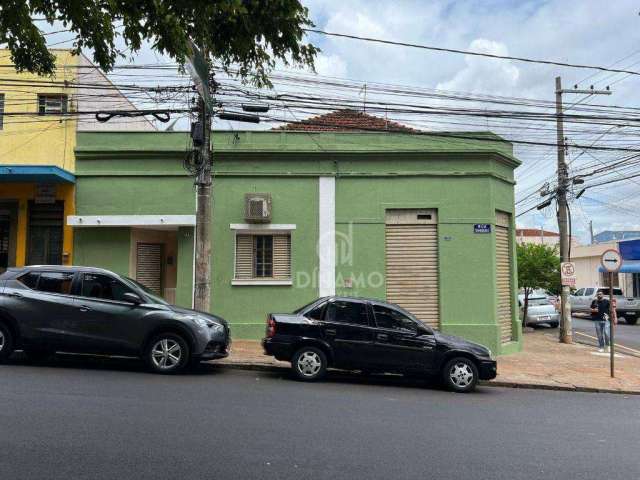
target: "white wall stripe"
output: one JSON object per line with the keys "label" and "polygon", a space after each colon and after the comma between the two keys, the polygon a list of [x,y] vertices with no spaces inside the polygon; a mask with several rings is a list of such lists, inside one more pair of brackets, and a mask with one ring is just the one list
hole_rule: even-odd
{"label": "white wall stripe", "polygon": [[319,267],[318,283],[319,287],[319,296],[326,296],[335,295],[335,271],[336,267],[335,236],[335,177],[319,177],[319,228],[318,245]]}
{"label": "white wall stripe", "polygon": [[128,226],[170,226],[174,227],[181,226],[195,226],[195,215],[108,215],[90,216],[67,216],[67,225],[78,227],[105,227]]}

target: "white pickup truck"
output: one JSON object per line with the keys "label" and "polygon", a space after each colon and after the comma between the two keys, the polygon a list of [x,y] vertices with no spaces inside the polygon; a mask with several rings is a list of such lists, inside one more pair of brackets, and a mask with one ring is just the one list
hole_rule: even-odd
{"label": "white pickup truck", "polygon": [[[624,317],[627,324],[636,325],[640,312],[640,299],[624,296],[621,288],[613,287],[613,294],[617,305],[616,310],[619,318]],[[593,287],[588,287],[580,288],[573,293],[570,297],[571,310],[575,313],[590,313],[591,304],[596,298],[598,291],[602,291],[607,299],[609,296],[609,287]]]}

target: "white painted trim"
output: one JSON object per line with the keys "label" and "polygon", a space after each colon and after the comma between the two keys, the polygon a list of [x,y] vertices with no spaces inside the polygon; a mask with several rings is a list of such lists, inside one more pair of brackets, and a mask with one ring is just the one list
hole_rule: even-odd
{"label": "white painted trim", "polygon": [[335,247],[336,238],[335,231],[335,177],[321,176],[319,179],[319,221],[318,244],[319,271],[318,275],[319,295],[321,297],[335,295],[336,252]]}
{"label": "white painted trim", "polygon": [[[196,267],[196,228],[197,226],[195,220],[192,231],[193,237],[193,245],[192,268],[192,286],[191,299],[192,303],[191,308],[195,310],[195,285],[196,275],[195,271]],[[194,217],[196,217],[197,211],[198,194],[197,187],[194,191]]]}
{"label": "white painted trim", "polygon": [[279,231],[291,231],[296,229],[296,224],[230,224],[230,229],[235,230],[239,230],[248,232]]}
{"label": "white painted trim", "polygon": [[291,280],[279,280],[257,279],[235,279],[231,281],[231,285],[242,286],[253,286],[257,285],[278,286],[289,286],[293,284]]}
{"label": "white painted trim", "polygon": [[67,225],[78,227],[104,227],[127,226],[136,226],[140,227],[149,226],[195,226],[196,222],[196,215],[110,215],[88,216],[75,216],[71,215],[67,217]]}

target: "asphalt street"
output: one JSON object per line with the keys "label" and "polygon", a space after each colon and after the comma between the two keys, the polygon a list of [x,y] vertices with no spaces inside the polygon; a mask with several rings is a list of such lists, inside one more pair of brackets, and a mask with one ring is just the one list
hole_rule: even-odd
{"label": "asphalt street", "polygon": [[[616,343],[630,348],[637,351],[637,355],[640,355],[640,323],[633,325],[628,325],[622,319],[616,326],[614,334]],[[587,343],[595,346],[597,343],[594,322],[586,317],[577,317],[573,316],[572,323],[574,334],[574,339],[582,343]],[[627,350],[627,353],[632,352]]]}
{"label": "asphalt street", "polygon": [[174,377],[146,374],[139,363],[132,360],[84,359],[65,355],[42,366],[32,366],[19,358],[0,368],[0,478],[7,479],[291,479],[533,479],[636,479],[640,470],[636,449],[640,427],[640,396],[631,396],[483,387],[473,394],[453,394],[422,382],[386,377],[360,379],[335,373],[323,383],[303,384],[281,374],[240,370],[204,365],[194,372]]}

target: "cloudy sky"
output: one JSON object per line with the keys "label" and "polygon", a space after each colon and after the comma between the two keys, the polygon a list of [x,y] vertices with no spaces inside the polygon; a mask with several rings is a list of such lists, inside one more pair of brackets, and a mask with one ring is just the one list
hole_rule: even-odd
{"label": "cloudy sky", "polygon": [[[303,0],[318,28],[322,30],[436,46],[498,54],[629,69],[640,71],[640,5],[637,1],[563,0],[454,0],[450,1],[370,0]],[[554,77],[562,75],[564,85],[602,88],[610,84],[613,95],[587,98],[576,95],[566,97],[567,105],[576,102],[640,108],[640,77],[484,58],[375,44],[312,34],[309,39],[323,50],[316,63],[317,74],[360,81],[409,86],[440,90],[554,101]],[[588,240],[588,222],[593,220],[595,233],[605,229],[640,229],[640,183],[625,181],[607,187],[595,188],[573,203],[573,232],[583,241]],[[521,212],[535,203],[536,195],[530,196],[545,180],[553,178],[556,159],[554,147],[528,147],[515,145],[516,154],[523,162],[517,173],[517,201]],[[634,128],[575,130],[570,124],[565,131],[569,141],[583,145],[622,145],[640,148],[640,142],[635,142]],[[546,130],[527,130],[522,122],[515,128],[485,118],[482,130],[491,129],[510,138],[542,140],[555,143],[554,123],[546,122]],[[568,160],[573,168],[605,164],[628,154],[617,152],[587,152],[570,148]],[[520,225],[557,230],[553,207],[539,212],[535,210],[518,218]],[[146,49],[133,60],[147,64],[164,60]],[[627,172],[617,173],[622,178]]]}

